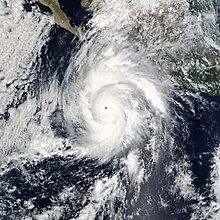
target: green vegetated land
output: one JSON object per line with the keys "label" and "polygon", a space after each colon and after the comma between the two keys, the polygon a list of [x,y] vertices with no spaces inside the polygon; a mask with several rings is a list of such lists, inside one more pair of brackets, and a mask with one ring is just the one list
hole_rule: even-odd
{"label": "green vegetated land", "polygon": [[[198,48],[198,50],[193,51],[189,54],[186,54],[181,60],[177,60],[173,59],[173,66],[170,71],[170,75],[176,79],[178,83],[185,86],[189,89],[195,92],[201,93],[205,93],[210,95],[219,96],[220,94],[220,30],[218,24],[209,23],[209,22],[204,20],[201,24],[203,31],[203,35],[201,39],[205,41],[205,39],[210,39],[210,44],[205,43],[201,41],[201,48]],[[205,17],[203,13],[213,13],[213,2],[201,0],[189,0],[190,11],[201,18]]]}
{"label": "green vegetated land", "polygon": [[[214,10],[213,0],[187,0],[189,4],[189,10],[193,15],[198,16],[202,18],[201,26],[203,31],[203,35],[199,40],[201,43],[201,45],[198,44],[194,47],[197,48],[188,54],[181,55],[178,57],[169,57],[168,60],[172,63],[172,67],[169,72],[172,77],[180,84],[197,93],[203,93],[220,96],[220,33],[220,29],[217,23],[216,24],[205,20],[205,14],[211,13],[212,15]],[[76,27],[72,27],[69,25],[69,21],[66,15],[62,12],[57,3],[53,0],[35,0],[35,2],[40,2],[46,5],[49,5],[51,9],[53,9],[55,20],[56,23],[62,27],[77,35],[81,35],[79,33],[80,29]],[[89,6],[90,1],[86,0],[82,0],[82,5]],[[206,38],[211,40],[211,44],[204,43]]]}
{"label": "green vegetated land", "polygon": [[[196,92],[203,93],[207,93],[211,95],[220,95],[220,73],[219,62],[216,60],[214,60],[210,62],[207,57],[199,54],[190,54],[185,58],[184,63],[187,63],[181,65],[181,62],[178,62],[174,68],[170,71],[170,75],[175,78],[178,82],[179,83]],[[217,57],[220,54],[216,54],[216,59],[220,59]]]}

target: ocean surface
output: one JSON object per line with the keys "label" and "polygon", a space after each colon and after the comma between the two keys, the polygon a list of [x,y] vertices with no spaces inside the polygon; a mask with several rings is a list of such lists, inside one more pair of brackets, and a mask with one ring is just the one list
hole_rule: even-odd
{"label": "ocean surface", "polygon": [[[220,98],[218,90],[220,84],[218,80],[220,43],[219,20],[219,1],[153,0],[120,0],[94,0],[88,10],[81,7],[79,2],[59,1],[62,9],[67,15],[72,23],[80,27],[85,33],[82,39],[55,25],[51,11],[45,6],[21,0],[15,1],[4,0],[0,4],[0,186],[0,219],[49,219],[77,219],[88,220],[92,219],[177,220],[220,219]],[[215,68],[212,75],[208,75],[211,68]],[[172,75],[178,71],[182,70],[180,75]]]}

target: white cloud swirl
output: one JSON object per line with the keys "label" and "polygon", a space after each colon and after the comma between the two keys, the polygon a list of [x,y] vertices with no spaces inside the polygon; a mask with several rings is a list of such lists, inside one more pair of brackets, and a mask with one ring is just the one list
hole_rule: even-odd
{"label": "white cloud swirl", "polygon": [[99,62],[94,62],[92,67],[87,68],[78,75],[77,75],[72,66],[69,70],[64,88],[64,115],[68,130],[74,143],[82,147],[84,152],[89,156],[106,160],[119,153],[145,143],[143,141],[150,137],[151,130],[155,128],[156,119],[156,114],[162,115],[165,114],[165,107],[158,88],[157,89],[150,77],[154,73],[149,64],[145,64],[146,70],[145,72],[139,69],[138,65],[131,60],[128,55],[130,53],[128,50],[115,53],[113,47],[101,53]]}

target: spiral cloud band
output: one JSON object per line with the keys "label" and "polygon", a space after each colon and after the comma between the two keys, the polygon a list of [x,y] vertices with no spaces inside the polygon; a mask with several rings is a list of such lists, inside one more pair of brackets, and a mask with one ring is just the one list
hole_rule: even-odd
{"label": "spiral cloud band", "polygon": [[[151,73],[139,71],[138,66],[133,63],[123,51],[116,54],[112,47],[102,54],[102,60],[98,62],[91,69],[83,71],[83,74],[77,75],[70,71],[66,84],[68,88],[64,88],[65,105],[64,110],[64,118],[69,122],[67,126],[73,142],[82,147],[83,151],[87,155],[104,160],[108,159],[124,150],[139,146],[142,141],[149,137],[151,129],[155,126],[153,118],[156,113],[161,115],[165,114],[165,108],[161,97],[159,91],[149,77]],[[146,69],[151,71],[151,67]],[[74,127],[78,127],[77,131]]]}

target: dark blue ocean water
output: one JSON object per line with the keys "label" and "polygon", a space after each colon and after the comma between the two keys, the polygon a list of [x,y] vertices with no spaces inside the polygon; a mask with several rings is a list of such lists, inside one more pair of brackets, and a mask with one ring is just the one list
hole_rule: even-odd
{"label": "dark blue ocean water", "polygon": [[[178,88],[173,93],[173,101],[170,105],[170,112],[174,119],[178,122],[176,127],[171,131],[178,147],[173,153],[172,157],[167,155],[158,165],[152,174],[148,183],[142,186],[142,192],[136,204],[132,206],[131,204],[122,204],[120,200],[116,201],[114,209],[116,214],[121,206],[124,210],[124,215],[127,216],[137,209],[141,209],[140,216],[136,216],[135,219],[165,220],[180,220],[189,219],[192,211],[191,205],[197,203],[197,201],[186,201],[173,195],[168,192],[169,188],[173,183],[175,175],[171,177],[167,177],[164,171],[165,166],[171,159],[178,163],[183,157],[187,157],[194,178],[193,183],[195,190],[206,198],[207,207],[213,199],[210,195],[211,189],[211,184],[210,175],[212,171],[213,157],[214,153],[220,142],[220,97],[209,96],[204,94],[201,99],[196,98],[182,88]],[[65,206],[66,210],[64,211],[61,219],[69,219],[77,217],[80,211],[84,207],[90,202],[88,197],[85,201],[85,196],[90,188],[96,180],[105,177],[111,177],[116,172],[120,172],[121,167],[110,162],[109,163],[100,165],[97,160],[79,159],[72,157],[55,156],[38,161],[22,163],[30,176],[25,176],[17,165],[12,162],[8,164],[9,170],[0,176],[0,201],[3,205],[4,209],[1,213],[0,219],[21,219],[23,215],[39,214],[46,210],[50,210],[52,206]],[[70,61],[70,57],[80,48],[79,40],[71,34],[61,28],[55,26],[50,34],[50,39],[42,49],[41,54],[33,67],[39,72],[39,76],[36,80],[31,88],[35,96],[40,96],[42,88],[50,83],[51,78],[57,77],[61,84]],[[85,22],[92,15],[80,7],[80,1],[74,2],[74,8],[72,2],[68,1],[60,0],[64,10],[71,18],[71,22],[79,25]],[[51,127],[56,135],[64,138],[68,135],[62,125],[62,111],[58,110],[51,114],[50,119]],[[70,198],[64,201],[59,200],[58,195],[64,188],[74,186],[77,193],[77,200]],[[159,204],[161,194],[170,203],[166,209],[162,208]],[[150,194],[152,197],[152,206],[147,217],[145,207]],[[103,214],[104,219],[110,219],[104,208],[96,216]],[[31,209],[27,209],[25,201],[31,201],[35,206]],[[41,10],[45,12],[49,10],[41,5]],[[186,99],[193,103],[193,107],[186,102]],[[175,104],[176,101],[182,104],[182,108]],[[30,10],[31,6],[26,4],[25,9]],[[23,104],[21,100],[17,105]],[[56,71],[57,75],[53,76]]]}

